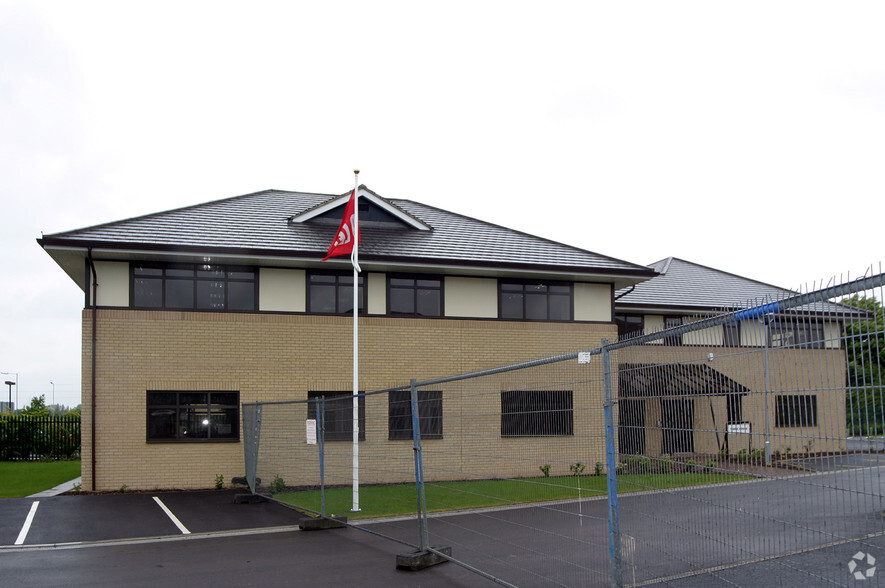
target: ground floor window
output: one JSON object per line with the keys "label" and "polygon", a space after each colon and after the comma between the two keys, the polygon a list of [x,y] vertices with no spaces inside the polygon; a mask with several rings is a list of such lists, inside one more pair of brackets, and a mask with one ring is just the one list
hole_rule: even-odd
{"label": "ground floor window", "polygon": [[529,436],[565,436],[573,434],[573,392],[569,390],[515,390],[501,392],[501,436],[506,437]]}
{"label": "ground floor window", "polygon": [[239,441],[239,391],[147,391],[147,442],[200,442]]}
{"label": "ground floor window", "polygon": [[[439,439],[443,438],[442,403],[442,391],[418,390],[418,409],[420,434],[422,439]],[[409,390],[397,390],[388,393],[389,416],[389,440],[412,439],[413,435],[411,404],[411,394]]]}
{"label": "ground floor window", "polygon": [[817,395],[780,395],[776,397],[776,427],[812,427],[817,426]]}
{"label": "ground floor window", "polygon": [[[323,421],[324,427],[324,441],[353,441],[353,393],[338,391],[309,391],[308,396],[309,401],[308,408],[308,418],[316,418],[317,410],[321,397],[325,399],[324,405],[325,409]],[[365,441],[365,395],[359,395],[358,400],[359,440]]]}

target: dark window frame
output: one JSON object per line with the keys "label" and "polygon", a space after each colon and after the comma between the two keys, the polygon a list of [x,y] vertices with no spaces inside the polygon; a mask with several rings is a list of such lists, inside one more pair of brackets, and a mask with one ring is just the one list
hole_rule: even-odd
{"label": "dark window frame", "polygon": [[776,395],[775,400],[775,427],[785,428],[808,427],[818,427],[818,421],[817,394],[798,394],[796,395]]}
{"label": "dark window frame", "polygon": [[825,332],[823,323],[815,321],[805,321],[795,322],[788,319],[780,320],[776,318],[768,326],[768,344],[770,348],[800,348],[821,349],[825,348]]}
{"label": "dark window frame", "polygon": [[574,395],[572,390],[509,390],[501,392],[501,436],[505,438],[522,437],[565,437],[574,435]]}
{"label": "dark window frame", "polygon": [[[146,390],[146,443],[236,443],[240,441],[240,392],[232,390]],[[203,413],[209,422],[198,423],[207,426],[206,436],[189,436],[186,425],[182,420],[183,414],[187,417]],[[211,414],[231,413],[234,418],[222,419],[220,425],[230,425],[230,430],[226,434],[218,432],[219,423],[212,423]],[[188,402],[186,396],[195,397],[206,394],[206,403]],[[168,432],[164,435],[159,429],[164,426],[163,417],[173,416],[172,423],[165,423],[165,427]],[[229,402],[230,398],[222,398],[226,396],[236,395],[234,402]],[[213,437],[213,428],[217,429]],[[192,420],[185,417],[185,421]]]}
{"label": "dark window frame", "polygon": [[[387,274],[386,296],[387,316],[394,317],[437,318],[444,316],[444,278],[438,275],[410,274]],[[420,311],[422,307],[421,296],[428,293],[434,293],[438,296],[437,307],[433,314],[422,314]],[[405,292],[411,294],[411,310],[400,310],[395,308],[396,302],[394,291],[401,293]],[[426,282],[436,282],[435,286]],[[396,282],[412,282],[410,284]]]}
{"label": "dark window frame", "polygon": [[618,334],[620,340],[627,337],[636,336],[644,334],[645,322],[645,315],[633,313],[615,313],[615,322],[618,328]]}
{"label": "dark window frame", "polygon": [[[257,267],[237,265],[164,263],[152,262],[132,262],[130,266],[130,284],[129,302],[130,308],[142,310],[163,310],[217,312],[256,312],[258,308],[259,293],[258,288],[259,280]],[[231,308],[231,285],[244,285],[251,285],[251,304],[246,308]],[[224,297],[220,307],[208,305],[204,299],[213,295],[212,289],[219,289]],[[186,303],[177,305],[172,304],[170,298],[176,296],[175,285],[183,287],[179,294],[191,299]],[[145,304],[139,300],[140,292],[144,292],[143,296],[160,296],[154,300],[157,304]],[[148,281],[155,282],[152,293],[137,284]]]}
{"label": "dark window frame", "polygon": [[[502,320],[519,320],[539,322],[569,322],[574,320],[574,283],[562,281],[532,280],[511,280],[498,279],[498,318]],[[533,297],[544,298],[544,312],[543,317],[533,316],[532,307],[530,301]],[[556,314],[555,302],[564,300],[565,304],[566,316],[562,318],[550,318]],[[564,288],[566,292],[551,292],[552,288]],[[522,307],[518,312],[510,314],[511,309]],[[512,302],[518,297],[522,299],[517,303]]]}
{"label": "dark window frame", "polygon": [[[682,326],[684,323],[684,317],[680,315],[664,315],[663,320],[664,330],[671,328]],[[664,337],[663,344],[666,346],[681,346],[684,344],[683,339],[683,335],[671,335]]]}
{"label": "dark window frame", "polygon": [[[321,397],[325,396],[324,442],[353,441],[353,410],[352,405],[353,391],[308,391],[308,419],[316,418],[317,405]],[[362,392],[358,394],[359,430],[358,441],[366,441],[366,415],[365,396]]]}
{"label": "dark window frame", "polygon": [[[307,312],[311,314],[336,315],[352,315],[352,299],[353,277],[352,272],[319,271],[308,271],[306,283],[307,291]],[[331,285],[335,291],[334,300],[335,312],[323,311],[314,309],[315,296],[313,286]],[[358,297],[359,315],[364,317],[367,313],[367,279],[361,273],[357,279],[358,289]],[[350,289],[350,307],[342,310],[339,303],[342,299],[341,292],[342,288]],[[321,277],[334,278],[334,284],[312,283],[312,279]],[[349,280],[349,284],[341,282]]]}
{"label": "dark window frame", "polygon": [[722,347],[741,347],[741,323],[737,322],[727,323],[723,324],[723,334]]}

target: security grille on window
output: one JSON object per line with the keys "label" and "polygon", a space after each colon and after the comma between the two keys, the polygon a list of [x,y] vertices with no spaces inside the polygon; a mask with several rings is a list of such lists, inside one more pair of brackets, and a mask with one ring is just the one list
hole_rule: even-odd
{"label": "security grille on window", "polygon": [[518,282],[509,282],[501,281],[499,285],[499,293],[500,315],[502,319],[516,320],[565,321],[572,319],[572,285],[564,283]]}
{"label": "security grille on window", "polygon": [[[324,406],[325,410],[323,420],[325,441],[353,441],[353,392],[331,391],[309,391],[308,396],[308,418],[316,418],[317,410],[321,397],[325,397]],[[358,396],[359,440],[365,441],[365,396]]]}
{"label": "security grille on window", "polygon": [[147,441],[152,442],[200,442],[239,441],[239,392],[225,391],[147,391]]}
{"label": "security grille on window", "polygon": [[[353,274],[335,273],[312,273],[309,275],[308,304],[309,312],[321,314],[353,314]],[[365,289],[363,276],[358,277],[358,300],[359,312],[363,313],[365,309]]]}
{"label": "security grille on window", "polygon": [[247,312],[256,310],[256,272],[254,268],[199,264],[143,264],[132,265],[131,305],[135,308],[148,309],[167,309]]}
{"label": "security grille on window", "polygon": [[573,392],[569,390],[517,390],[501,392],[501,436],[506,437],[529,436],[567,436],[573,434]]}
{"label": "security grille on window", "polygon": [[776,397],[776,416],[775,427],[812,427],[817,426],[817,395],[780,395]]}
{"label": "security grille on window", "polygon": [[438,278],[422,276],[390,276],[388,280],[388,296],[389,314],[394,315],[428,317],[439,317],[442,313],[442,280]]}
{"label": "security grille on window", "polygon": [[[422,439],[439,439],[443,437],[442,404],[442,391],[418,390],[418,409],[420,434]],[[409,390],[397,390],[388,393],[389,416],[389,440],[412,439],[413,435],[411,412],[411,394]]]}

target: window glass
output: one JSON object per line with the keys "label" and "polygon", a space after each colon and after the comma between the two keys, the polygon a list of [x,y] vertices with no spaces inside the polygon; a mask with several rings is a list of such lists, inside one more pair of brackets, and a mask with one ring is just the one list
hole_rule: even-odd
{"label": "window glass", "polygon": [[137,307],[148,308],[161,308],[163,301],[163,280],[160,278],[139,278],[135,277],[133,281],[133,305]]}
{"label": "window glass", "polygon": [[776,412],[775,427],[812,427],[817,426],[817,395],[780,395],[776,397]]}
{"label": "window glass", "polygon": [[228,309],[235,311],[249,311],[255,309],[255,286],[253,282],[228,282]]}
{"label": "window glass", "polygon": [[194,282],[191,280],[184,280],[170,279],[165,281],[165,308],[194,308]]}
{"label": "window glass", "polygon": [[225,308],[225,282],[210,280],[200,280],[196,282],[197,286],[197,309],[222,310]]}
{"label": "window glass", "polygon": [[410,289],[395,288],[391,290],[389,294],[390,308],[391,314],[400,314],[415,315],[415,304],[414,291]]}

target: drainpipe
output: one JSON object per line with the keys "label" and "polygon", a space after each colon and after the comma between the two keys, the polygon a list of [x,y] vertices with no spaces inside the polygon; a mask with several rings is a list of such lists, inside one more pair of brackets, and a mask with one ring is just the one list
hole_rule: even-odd
{"label": "drainpipe", "polygon": [[92,254],[92,248],[90,247],[87,252],[87,258],[91,272],[92,280],[91,308],[92,306],[91,354],[91,471],[91,484],[92,491],[96,491],[96,351],[97,335],[96,331],[97,323],[97,275]]}

